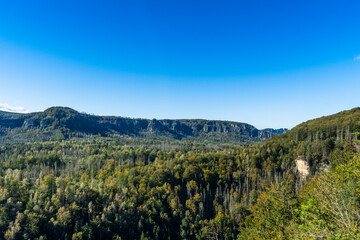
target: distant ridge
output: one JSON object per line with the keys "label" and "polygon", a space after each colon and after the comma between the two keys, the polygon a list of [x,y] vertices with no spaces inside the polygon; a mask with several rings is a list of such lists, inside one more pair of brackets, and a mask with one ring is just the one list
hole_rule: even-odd
{"label": "distant ridge", "polygon": [[231,142],[254,142],[266,140],[275,135],[284,133],[288,130],[284,128],[278,129],[273,129],[269,128],[260,130],[251,125],[244,123],[229,121],[224,121],[196,119],[180,119],[176,120],[164,119],[160,120],[154,119],[135,119],[122,117],[108,116],[96,116],[84,113],[80,113],[73,109],[66,107],[52,107],[42,112],[28,113],[15,113],[0,111],[0,143],[12,141],[19,141],[24,142],[38,140],[60,140],[75,137],[84,137],[93,135],[97,135],[109,137],[126,136],[136,137],[148,139],[167,140],[185,140]]}

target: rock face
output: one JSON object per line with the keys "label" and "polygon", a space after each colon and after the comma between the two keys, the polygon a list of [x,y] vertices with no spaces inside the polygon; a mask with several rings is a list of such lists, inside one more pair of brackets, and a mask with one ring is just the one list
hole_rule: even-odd
{"label": "rock face", "polygon": [[69,108],[61,107],[54,107],[48,109],[43,112],[24,114],[9,113],[0,111],[0,130],[8,140],[31,140],[35,138],[41,139],[52,138],[55,132],[61,133],[65,138],[86,136],[91,135],[98,135],[110,137],[122,135],[153,139],[180,140],[192,140],[199,141],[206,140],[224,142],[255,142],[267,140],[273,136],[286,132],[288,129],[266,129],[260,130],[251,125],[245,123],[226,121],[218,121],[198,119],[181,119],[175,120],[165,119],[159,120],[155,119],[151,120],[147,119],[134,119],[121,117],[103,116],[97,116],[81,113]]}
{"label": "rock face", "polygon": [[295,160],[296,166],[298,173],[302,179],[305,179],[310,173],[310,167],[308,163],[304,158],[305,157],[300,156],[296,159]]}
{"label": "rock face", "polygon": [[266,129],[260,130],[258,131],[258,135],[259,139],[264,140],[268,139],[276,135],[278,135],[284,133],[288,131],[288,129],[284,128],[277,129],[267,128]]}

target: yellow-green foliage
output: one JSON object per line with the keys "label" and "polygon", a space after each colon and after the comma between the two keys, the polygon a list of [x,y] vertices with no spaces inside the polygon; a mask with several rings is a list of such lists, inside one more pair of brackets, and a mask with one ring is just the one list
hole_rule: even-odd
{"label": "yellow-green foliage", "polygon": [[[359,239],[360,156],[355,152],[357,135],[350,132],[359,132],[360,109],[354,109],[337,115],[307,122],[282,135],[263,143],[247,146],[219,145],[190,142],[167,142],[121,139],[95,138],[57,142],[0,145],[0,239],[228,239]],[[294,160],[300,155],[310,163],[311,171],[307,181],[299,177],[295,169]]]}

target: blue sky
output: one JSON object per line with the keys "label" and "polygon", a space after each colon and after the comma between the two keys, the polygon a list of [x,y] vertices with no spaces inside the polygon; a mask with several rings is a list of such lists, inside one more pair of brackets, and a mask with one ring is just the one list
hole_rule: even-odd
{"label": "blue sky", "polygon": [[106,115],[151,118],[198,118],[228,120],[247,122],[259,128],[272,127],[292,127],[306,120],[359,106],[360,100],[360,46],[359,15],[360,3],[356,1],[255,1],[185,1],[136,1],[19,1],[14,0],[0,2],[0,108],[18,111],[41,111],[52,106],[68,106],[82,112]]}

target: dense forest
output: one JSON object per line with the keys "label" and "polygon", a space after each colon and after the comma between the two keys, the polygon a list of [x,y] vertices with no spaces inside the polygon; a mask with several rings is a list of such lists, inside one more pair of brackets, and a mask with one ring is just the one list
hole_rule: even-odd
{"label": "dense forest", "polygon": [[[129,136],[120,138],[96,135],[78,138],[49,139],[29,142],[8,142],[0,145],[0,239],[227,239],[360,239],[359,227],[360,221],[360,159],[358,137],[360,130],[360,107],[351,110],[306,122],[283,134],[274,137],[264,142],[244,145],[232,142],[186,141],[141,139]],[[296,160],[301,158],[307,165],[310,171],[304,175],[296,165]]]}

